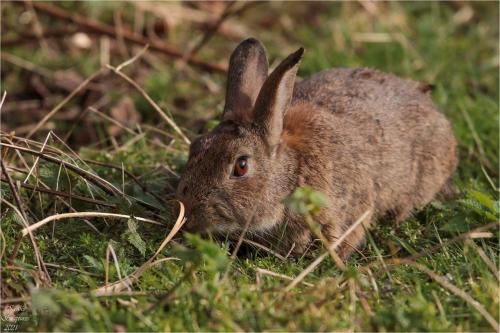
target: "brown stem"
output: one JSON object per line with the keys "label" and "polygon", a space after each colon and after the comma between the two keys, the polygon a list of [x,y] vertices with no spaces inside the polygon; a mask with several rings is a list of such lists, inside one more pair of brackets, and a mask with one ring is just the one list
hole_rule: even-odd
{"label": "brown stem", "polygon": [[[3,202],[9,204],[15,210],[17,205],[17,211],[20,216],[24,226],[28,227],[29,225],[27,217],[22,207],[21,200],[17,191],[4,163],[4,160],[0,158],[0,163],[1,169],[6,176],[9,186],[16,203],[16,206],[14,206],[2,199]],[[42,282],[48,282],[49,286],[51,283],[50,276],[44,263],[43,258],[38,247],[35,239],[31,231],[29,234],[33,247],[38,265],[40,276],[42,278]],[[14,249],[14,253],[16,256],[20,244],[21,238],[16,245]],[[15,256],[11,256],[12,262],[15,258]]]}
{"label": "brown stem", "polygon": [[[14,149],[19,151],[28,153],[39,157],[47,161],[62,165],[67,168],[79,175],[83,178],[91,182],[106,192],[107,194],[115,196],[128,197],[128,196],[112,184],[108,182],[94,174],[83,169],[77,166],[62,160],[40,152],[30,149],[14,145],[3,143],[0,142],[0,147],[5,147]],[[136,198],[134,198],[138,204],[149,209],[153,209],[157,210],[158,208],[148,203]]]}
{"label": "brown stem", "polygon": [[[34,2],[33,7],[38,10],[45,13],[63,20],[71,22],[90,30],[96,31],[104,35],[107,35],[114,38],[118,37],[115,28],[109,25],[97,21],[91,20],[85,17],[75,13],[70,13],[59,7],[43,2]],[[149,45],[150,49],[163,53],[172,57],[182,59],[184,54],[173,46],[146,38],[124,28],[121,32],[123,39],[132,43],[144,46]],[[223,65],[204,61],[193,57],[185,60],[191,64],[211,72],[226,73],[227,71],[227,65]]]}
{"label": "brown stem", "polygon": [[497,222],[492,222],[462,234],[431,247],[406,259],[411,260],[415,260],[433,253],[437,250],[444,247],[455,243],[461,240],[468,239],[475,233],[482,232],[499,226],[499,221],[495,221]]}
{"label": "brown stem", "polygon": [[198,53],[198,52],[212,37],[217,31],[224,21],[228,19],[232,13],[231,9],[236,2],[233,0],[228,3],[225,8],[224,11],[216,21],[207,29],[202,38],[190,51],[186,53],[185,58],[188,59]]}
{"label": "brown stem", "polygon": [[239,8],[231,10],[236,1],[230,1],[226,6],[223,12],[219,17],[213,24],[208,27],[205,33],[199,43],[195,45],[191,51],[184,57],[188,59],[194,56],[213,36],[220,28],[224,22],[232,16],[236,16],[241,14],[248,9],[256,5],[263,3],[259,1],[250,1],[245,3]]}
{"label": "brown stem", "polygon": [[122,196],[123,194],[121,191],[112,185],[105,182],[103,180],[89,172],[69,163],[59,159],[34,150],[10,144],[0,143],[0,146],[11,148],[37,156],[43,159],[54,163],[61,164],[99,187],[107,193],[111,195],[118,195]]}
{"label": "brown stem", "polygon": [[[1,39],[1,43],[2,47],[6,47],[17,46],[20,44],[28,43],[33,41],[37,39],[37,35],[34,33],[21,33],[18,37]],[[58,38],[67,36],[78,32],[78,29],[65,27],[63,28],[58,28],[44,31],[44,38]]]}
{"label": "brown stem", "polygon": [[119,166],[107,163],[92,160],[84,159],[84,162],[92,164],[110,168],[117,170],[122,171],[134,181],[144,192],[149,194],[156,198],[159,202],[163,202],[165,203],[164,199],[160,197],[156,194],[148,190],[147,186],[142,183],[141,182],[134,174],[127,170]]}
{"label": "brown stem", "polygon": [[[24,183],[20,183],[21,187],[34,191],[46,193],[51,194],[62,197],[69,198],[94,204],[104,206],[115,208],[117,206],[114,204],[105,202],[105,201],[98,200],[77,195],[68,193],[45,188],[39,187]],[[0,181],[5,182],[9,182],[6,178],[0,176]]]}
{"label": "brown stem", "polygon": [[19,212],[24,216],[22,216],[25,221],[28,221],[26,214],[24,211],[20,197],[8,172],[3,159],[0,159],[0,163],[2,172],[6,175],[6,182],[8,183],[15,201],[17,208],[18,206]]}

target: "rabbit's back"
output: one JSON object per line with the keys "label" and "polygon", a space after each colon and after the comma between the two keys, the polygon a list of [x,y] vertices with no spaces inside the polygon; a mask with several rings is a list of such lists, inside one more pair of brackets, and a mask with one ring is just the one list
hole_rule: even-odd
{"label": "rabbit's back", "polygon": [[297,83],[294,88],[293,101],[301,100],[314,103],[334,112],[365,111],[372,110],[372,112],[382,111],[386,108],[392,108],[417,102],[432,105],[432,101],[425,93],[429,90],[429,86],[415,81],[400,78],[394,75],[370,68],[358,68],[354,69],[344,68],[324,70]]}
{"label": "rabbit's back", "polygon": [[[333,133],[333,143],[329,151],[330,157],[335,161],[341,161],[343,165],[350,165],[360,173],[366,175],[362,181],[370,180],[376,212],[380,215],[392,211],[398,220],[404,220],[414,208],[425,204],[430,201],[448,179],[456,166],[455,139],[448,121],[436,108],[427,92],[429,86],[372,69],[360,68],[358,69],[336,69],[320,72],[296,84],[293,97],[293,104],[304,102],[315,104],[332,113],[330,128]],[[347,189],[351,186],[352,179],[348,179],[345,185]],[[343,179],[337,178],[334,182],[342,185]]]}

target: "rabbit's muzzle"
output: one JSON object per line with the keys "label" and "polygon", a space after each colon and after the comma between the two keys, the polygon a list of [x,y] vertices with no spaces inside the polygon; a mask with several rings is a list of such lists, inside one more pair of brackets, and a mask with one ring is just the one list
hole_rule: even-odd
{"label": "rabbit's muzzle", "polygon": [[184,229],[189,232],[197,232],[202,233],[211,232],[230,231],[234,226],[234,218],[230,209],[224,205],[216,203],[202,203],[192,207],[187,207],[186,214],[186,222]]}
{"label": "rabbit's muzzle", "polygon": [[186,222],[184,229],[189,232],[196,232],[225,231],[229,231],[232,227],[235,221],[235,216],[233,208],[226,199],[223,191],[217,191],[217,190],[200,193],[196,197],[192,197],[186,193],[186,188],[185,184],[181,182],[177,188],[176,198],[184,204],[186,211]]}
{"label": "rabbit's muzzle", "polygon": [[202,209],[198,208],[190,208],[190,209],[186,211],[186,222],[183,228],[187,231],[195,233],[204,231],[206,228],[206,223],[202,213],[201,214]]}

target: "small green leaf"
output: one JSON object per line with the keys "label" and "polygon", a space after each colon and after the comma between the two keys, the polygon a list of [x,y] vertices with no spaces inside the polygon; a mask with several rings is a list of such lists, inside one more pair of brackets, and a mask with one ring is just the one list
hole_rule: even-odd
{"label": "small green leaf", "polygon": [[469,191],[467,197],[468,198],[457,201],[463,206],[469,209],[490,220],[498,220],[498,209],[497,211],[498,204],[492,199],[487,195],[481,192],[475,191]]}
{"label": "small green leaf", "polygon": [[84,259],[88,262],[90,266],[100,272],[104,271],[104,267],[101,261],[98,260],[93,257],[88,255],[83,255]]}
{"label": "small green leaf", "polygon": [[128,222],[127,240],[144,256],[146,251],[146,245],[143,239],[142,239],[137,231],[137,226],[138,228],[137,222],[133,219],[129,219]]}
{"label": "small green leaf", "polygon": [[469,224],[468,224],[465,216],[460,214],[455,216],[449,221],[447,223],[440,227],[440,230],[452,233],[461,233],[466,232],[470,230]]}
{"label": "small green leaf", "polygon": [[488,209],[491,213],[498,215],[498,206],[493,199],[486,194],[478,191],[472,191],[471,190],[470,195],[482,205]]}
{"label": "small green leaf", "polygon": [[322,193],[314,190],[311,186],[304,186],[296,189],[291,195],[287,197],[283,200],[284,204],[288,206],[291,209],[302,214],[307,214],[313,216],[318,212],[321,207],[327,204],[328,200],[326,196]]}
{"label": "small green leaf", "polygon": [[205,271],[214,273],[223,271],[226,269],[229,262],[226,252],[218,244],[211,241],[202,239],[199,235],[193,234],[186,234],[187,241],[193,246],[190,248],[180,245],[174,249],[173,254],[184,262],[197,266],[202,266]]}

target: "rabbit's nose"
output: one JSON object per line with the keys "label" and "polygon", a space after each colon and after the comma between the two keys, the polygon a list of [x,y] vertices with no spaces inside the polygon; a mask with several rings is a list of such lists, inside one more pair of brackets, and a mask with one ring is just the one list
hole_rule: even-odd
{"label": "rabbit's nose", "polygon": [[183,229],[189,232],[198,232],[203,230],[203,225],[204,223],[202,222],[203,218],[202,208],[198,205],[194,205],[194,206],[187,210],[186,211],[186,222],[183,227]]}
{"label": "rabbit's nose", "polygon": [[186,222],[182,228],[186,231],[189,232],[196,232],[197,230],[197,226],[196,222],[193,218],[192,215],[188,215],[187,217],[186,215]]}

